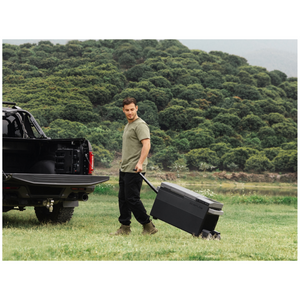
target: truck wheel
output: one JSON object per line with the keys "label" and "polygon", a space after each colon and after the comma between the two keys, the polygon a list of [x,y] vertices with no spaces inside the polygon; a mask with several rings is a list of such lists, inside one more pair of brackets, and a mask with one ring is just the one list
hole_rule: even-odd
{"label": "truck wheel", "polygon": [[57,204],[53,206],[53,211],[49,212],[48,208],[44,207],[35,207],[35,213],[38,220],[42,223],[64,223],[70,221],[73,215],[74,211],[74,207],[63,207],[62,203]]}

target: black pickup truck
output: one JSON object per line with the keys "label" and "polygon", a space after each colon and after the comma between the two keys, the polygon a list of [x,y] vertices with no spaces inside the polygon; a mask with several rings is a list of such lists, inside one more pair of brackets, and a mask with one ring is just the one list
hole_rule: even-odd
{"label": "black pickup truck", "polygon": [[94,158],[90,142],[84,138],[68,139],[51,139],[47,137],[37,122],[31,114],[10,102],[3,102],[2,113],[3,141],[3,213],[15,209],[23,212],[26,206],[34,206],[35,214],[40,222],[64,223],[70,220],[73,216],[74,208],[78,206],[78,201],[88,201],[88,195],[94,191],[95,185],[109,180],[108,176],[93,176],[92,174],[94,167]]}

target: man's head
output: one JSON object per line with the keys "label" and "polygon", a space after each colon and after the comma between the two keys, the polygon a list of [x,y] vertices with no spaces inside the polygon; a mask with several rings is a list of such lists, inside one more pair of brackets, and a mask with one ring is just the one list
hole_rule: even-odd
{"label": "man's head", "polygon": [[136,104],[136,99],[131,97],[128,97],[123,100],[123,111],[129,123],[130,123],[136,120],[138,117],[137,115],[138,107]]}
{"label": "man's head", "polygon": [[123,107],[126,105],[128,105],[132,103],[136,106],[137,102],[135,98],[131,97],[128,97],[124,99],[123,102]]}

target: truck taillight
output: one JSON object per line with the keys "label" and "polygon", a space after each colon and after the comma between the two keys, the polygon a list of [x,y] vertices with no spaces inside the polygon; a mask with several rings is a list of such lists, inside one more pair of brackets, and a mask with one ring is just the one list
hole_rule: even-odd
{"label": "truck taillight", "polygon": [[3,186],[3,189],[6,190],[15,190],[21,188],[18,186]]}
{"label": "truck taillight", "polygon": [[89,151],[89,169],[88,174],[92,174],[92,173],[94,169],[94,156],[92,152],[93,151]]}

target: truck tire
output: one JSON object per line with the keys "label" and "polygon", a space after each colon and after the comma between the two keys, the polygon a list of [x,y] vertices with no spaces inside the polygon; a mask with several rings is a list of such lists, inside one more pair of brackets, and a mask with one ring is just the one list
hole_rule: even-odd
{"label": "truck tire", "polygon": [[49,212],[48,208],[44,207],[35,207],[35,213],[38,220],[42,223],[65,223],[71,220],[72,217],[74,212],[74,207],[63,207],[62,203],[57,203],[59,204],[53,205],[53,211]]}

